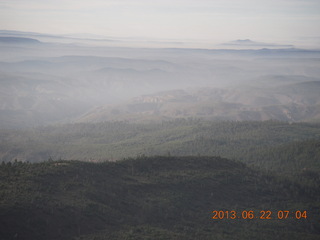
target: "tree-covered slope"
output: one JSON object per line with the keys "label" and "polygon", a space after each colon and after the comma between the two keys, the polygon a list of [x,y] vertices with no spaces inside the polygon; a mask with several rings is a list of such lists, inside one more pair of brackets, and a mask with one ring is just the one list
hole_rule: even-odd
{"label": "tree-covered slope", "polygon": [[28,130],[0,130],[0,160],[5,161],[11,161],[15,159],[26,161],[43,161],[51,158],[55,159],[102,160],[111,160],[140,155],[185,155],[220,156],[239,160],[255,164],[256,155],[268,149],[280,146],[280,145],[320,139],[320,124],[298,123],[291,124],[284,122],[271,121],[261,122],[221,122],[197,120],[182,120],[146,123],[108,122],[92,124],[88,123],[81,123],[39,128]]}
{"label": "tree-covered slope", "polygon": [[[11,163],[3,163],[0,167],[1,176],[0,201],[0,239],[48,239],[83,239],[199,239],[319,239],[320,233],[319,217],[320,205],[319,206],[320,194],[317,188],[308,187],[251,169],[242,163],[217,157],[143,157],[136,159],[129,159],[116,162],[90,163],[74,161],[51,161],[34,164],[17,162]],[[212,219],[214,210],[237,211],[237,218]],[[291,212],[287,219],[278,219],[277,212],[287,210]],[[271,219],[261,219],[261,211],[272,211]],[[296,219],[296,211],[306,212],[308,217]],[[242,211],[254,211],[254,219],[244,219],[247,212]]]}
{"label": "tree-covered slope", "polygon": [[252,152],[251,156],[247,157],[256,163],[255,164],[263,168],[271,170],[273,169],[284,173],[304,171],[312,170],[313,171],[320,171],[320,140],[307,140],[301,141],[287,143],[276,146],[265,148],[258,149],[256,152]]}

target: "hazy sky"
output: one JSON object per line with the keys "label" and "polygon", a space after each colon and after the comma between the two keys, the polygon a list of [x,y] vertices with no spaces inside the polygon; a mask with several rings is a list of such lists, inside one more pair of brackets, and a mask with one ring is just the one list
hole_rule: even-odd
{"label": "hazy sky", "polygon": [[187,39],[224,41],[249,38],[259,41],[287,41],[304,38],[312,39],[320,37],[320,0],[161,0],[157,1],[153,0],[0,0],[0,29],[29,31],[58,34],[87,33],[118,37],[140,37],[168,39]]}

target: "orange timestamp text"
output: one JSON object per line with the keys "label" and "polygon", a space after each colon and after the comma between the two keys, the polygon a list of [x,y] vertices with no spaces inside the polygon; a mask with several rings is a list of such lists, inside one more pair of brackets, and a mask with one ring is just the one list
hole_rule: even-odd
{"label": "orange timestamp text", "polygon": [[265,210],[257,211],[252,210],[234,211],[236,210],[229,211],[219,210],[216,210],[212,211],[212,219],[218,220],[227,219],[260,219],[264,220],[273,219],[307,219],[307,211],[302,211],[298,210],[296,211],[282,210],[276,211]]}

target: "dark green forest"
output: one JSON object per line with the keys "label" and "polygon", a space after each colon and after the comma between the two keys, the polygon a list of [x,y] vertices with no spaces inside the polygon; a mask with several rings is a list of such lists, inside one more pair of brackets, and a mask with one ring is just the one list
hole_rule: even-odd
{"label": "dark green forest", "polygon": [[307,172],[320,172],[320,123],[291,123],[275,121],[221,122],[188,119],[180,119],[172,121],[145,123],[112,122],[96,123],[79,123],[51,126],[26,130],[0,130],[0,159],[6,162],[16,160],[20,161],[41,162],[49,159],[53,160],[68,159],[97,162],[104,161],[114,161],[129,157],[146,156],[219,156],[240,161],[256,168],[280,173],[282,175],[293,175],[302,171]]}
{"label": "dark green forest", "polygon": [[[0,239],[84,239],[200,239],[319,239],[320,231],[319,213],[320,209],[320,193],[317,187],[308,186],[253,169],[240,162],[217,157],[159,157],[132,158],[114,162],[92,163],[76,161],[48,161],[36,164],[17,162],[2,163],[0,169],[1,175]],[[252,219],[237,218],[233,219],[212,219],[214,210],[220,211],[237,211],[241,217],[241,211],[254,211],[256,217]],[[260,219],[260,210],[272,211],[271,219]],[[281,211],[291,211],[287,219],[278,219],[276,212]],[[293,215],[297,211],[306,211],[308,217],[298,219]]]}
{"label": "dark green forest", "polygon": [[[77,123],[36,128],[24,130],[0,130],[0,152],[2,162],[0,168],[0,240],[19,239],[77,239],[81,240],[120,239],[265,239],[320,239],[320,123],[289,123],[276,121],[254,122],[219,122],[189,119],[179,119],[172,121],[145,123],[112,122],[96,123]],[[213,211],[224,211],[223,219],[212,219],[214,215]],[[278,215],[279,211],[289,211],[287,218],[279,219]],[[232,211],[236,211],[237,215],[235,219],[225,217]],[[270,219],[266,219],[261,213],[270,211]],[[250,212],[254,214],[253,219],[241,214]]]}
{"label": "dark green forest", "polygon": [[274,148],[287,147],[292,143],[309,144],[309,140],[320,141],[320,123],[291,123],[274,121],[254,122],[219,122],[211,121],[178,119],[180,120],[145,123],[112,122],[96,123],[78,123],[44,127],[26,130],[0,130],[0,156],[2,161],[11,161],[16,160],[34,162],[46,160],[50,158],[55,159],[94,160],[94,161],[119,160],[126,157],[164,155],[168,154],[182,156],[186,155],[203,156],[221,156],[246,162],[254,163],[257,155],[268,148],[267,152],[278,151]]}

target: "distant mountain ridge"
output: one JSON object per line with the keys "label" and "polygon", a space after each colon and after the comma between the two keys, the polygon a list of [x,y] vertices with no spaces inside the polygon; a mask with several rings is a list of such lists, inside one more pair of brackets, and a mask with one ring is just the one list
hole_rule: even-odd
{"label": "distant mountain ridge", "polygon": [[253,41],[249,39],[240,39],[233,41],[221,44],[221,45],[228,46],[251,47],[260,47],[267,48],[265,47],[276,48],[294,48],[294,45],[293,45],[275,44],[259,42]]}
{"label": "distant mountain ridge", "polygon": [[1,37],[0,35],[0,43],[13,44],[39,44],[42,43],[38,40],[30,38],[20,37]]}
{"label": "distant mountain ridge", "polygon": [[95,122],[113,120],[127,120],[142,121],[143,119],[156,120],[183,118],[201,118],[213,120],[235,120],[239,121],[248,120],[257,120],[261,121],[273,119],[292,122],[301,121],[309,121],[320,120],[320,81],[314,81],[310,82],[304,82],[290,84],[274,88],[263,88],[249,87],[224,89],[208,88],[192,92],[188,92],[181,90],[162,92],[154,95],[147,95],[135,98],[125,104],[112,106],[100,107],[88,113],[78,120],[85,122],[91,121]]}

